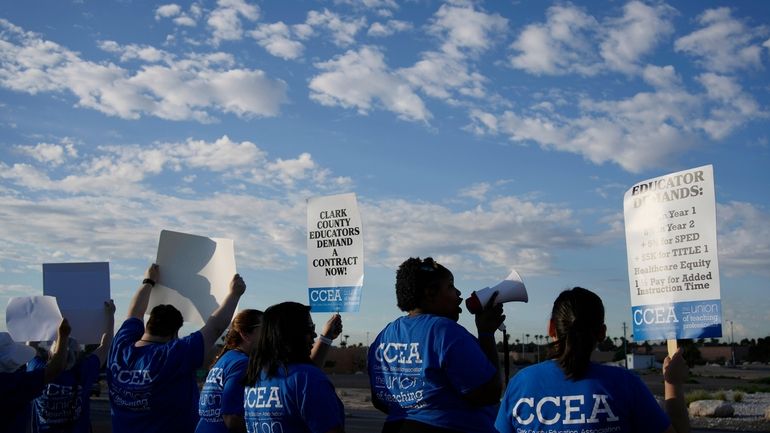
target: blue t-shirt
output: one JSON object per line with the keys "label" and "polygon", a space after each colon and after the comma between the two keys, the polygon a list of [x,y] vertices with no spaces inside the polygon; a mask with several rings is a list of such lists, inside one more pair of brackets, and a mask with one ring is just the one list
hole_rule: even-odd
{"label": "blue t-shirt", "polygon": [[344,408],[336,393],[332,384],[323,372],[312,364],[289,364],[287,373],[286,368],[280,367],[276,376],[267,378],[264,371],[260,380],[253,386],[246,386],[244,393],[245,421],[249,433],[325,433],[335,427],[344,427]]}
{"label": "blue t-shirt", "polygon": [[228,433],[229,431],[224,423],[223,415],[238,415],[243,416],[244,410],[244,378],[248,365],[248,355],[236,350],[228,350],[215,364],[209,371],[200,396],[198,411],[200,418],[195,433]]}
{"label": "blue t-shirt", "polygon": [[648,389],[639,378],[628,371],[619,367],[591,364],[585,377],[574,381],[567,379],[558,364],[551,360],[520,370],[509,383],[494,426],[502,433],[537,432],[558,432],[657,433],[665,431],[670,426],[670,421]]}
{"label": "blue t-shirt", "polygon": [[479,433],[494,432],[493,422],[497,406],[480,407],[471,405],[463,396],[494,378],[497,371],[481,349],[477,339],[464,328],[450,319],[430,314],[423,314],[414,317],[404,316],[390,323],[380,333],[370,347],[368,357],[368,369],[373,397],[388,407],[388,421],[408,419],[448,429]]}
{"label": "blue t-shirt", "polygon": [[28,371],[18,370],[12,373],[0,373],[0,419],[4,420],[0,424],[0,433],[8,432],[13,433],[26,430],[27,423],[30,416],[30,401],[40,394],[44,386],[44,370]]}
{"label": "blue t-shirt", "polygon": [[[33,401],[32,408],[32,424],[33,432],[46,433],[64,432],[73,433],[87,433],[91,432],[90,413],[90,394],[92,386],[98,379],[100,364],[98,357],[92,353],[76,364],[72,369],[64,371],[44,387],[42,394]],[[28,370],[41,370],[46,368],[47,360],[36,356],[28,365]]]}
{"label": "blue t-shirt", "polygon": [[109,388],[113,433],[156,433],[193,432],[197,423],[198,388],[195,379],[195,370],[202,365],[204,353],[202,333],[195,332],[186,337],[163,344],[151,344],[140,347],[133,346],[144,334],[144,323],[136,318],[129,318],[124,322],[114,338],[107,358],[107,380]]}

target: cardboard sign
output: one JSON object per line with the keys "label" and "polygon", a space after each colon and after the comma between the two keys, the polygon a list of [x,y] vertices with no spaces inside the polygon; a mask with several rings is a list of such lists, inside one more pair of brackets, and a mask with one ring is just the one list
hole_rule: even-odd
{"label": "cardboard sign", "polygon": [[708,165],[640,182],[627,191],[624,198],[624,209],[633,331],[636,340],[718,337],[722,335],[720,284],[717,251],[715,197],[712,165]]}
{"label": "cardboard sign", "polygon": [[71,336],[78,340],[80,344],[99,344],[108,322],[105,312],[104,302],[110,300],[110,279],[109,262],[97,262],[93,263],[51,263],[43,264],[43,294],[56,297],[61,314],[68,319],[72,329]]}
{"label": "cardboard sign", "polygon": [[147,313],[155,306],[161,304],[171,304],[180,310],[185,321],[201,325],[223,302],[229,292],[229,284],[236,272],[233,241],[229,239],[211,238],[164,230],[160,234],[156,263],[159,267],[159,278],[151,293]]}
{"label": "cardboard sign", "polygon": [[27,297],[13,297],[9,300],[6,310],[6,325],[9,333],[14,341],[20,342],[27,341],[51,341],[55,340],[62,317],[55,298],[51,296],[31,296]]}
{"label": "cardboard sign", "polygon": [[363,252],[363,230],[354,193],[342,194],[308,199],[307,222],[308,231],[307,244],[308,291],[309,303],[313,312],[359,312],[364,273]]}

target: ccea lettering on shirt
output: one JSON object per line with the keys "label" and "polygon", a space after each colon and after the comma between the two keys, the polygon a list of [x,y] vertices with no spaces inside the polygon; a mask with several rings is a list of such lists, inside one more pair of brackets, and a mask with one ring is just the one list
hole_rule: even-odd
{"label": "ccea lettering on shirt", "polygon": [[586,417],[585,395],[545,396],[537,399],[532,397],[520,397],[513,406],[512,415],[520,425],[531,425],[535,420],[544,425],[551,425],[561,422],[568,425],[577,424],[591,424],[600,422],[600,414],[604,417],[604,422],[613,422],[619,419],[613,412],[609,402],[610,396],[602,394],[592,394],[593,401],[590,416]]}
{"label": "ccea lettering on shirt", "polygon": [[420,343],[418,342],[403,343],[397,342],[379,343],[374,354],[376,360],[380,362],[385,362],[391,364],[395,363],[400,364],[421,364],[422,362],[420,351]]}
{"label": "ccea lettering on shirt", "polygon": [[244,403],[246,408],[284,408],[279,395],[280,388],[276,386],[272,386],[270,387],[247,387],[244,392]]}

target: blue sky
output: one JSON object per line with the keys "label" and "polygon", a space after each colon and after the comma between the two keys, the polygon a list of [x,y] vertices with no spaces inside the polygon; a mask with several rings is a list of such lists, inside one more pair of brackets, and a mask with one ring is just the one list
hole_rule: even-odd
{"label": "blue sky", "polygon": [[[733,321],[735,338],[766,336],[770,327],[770,193],[770,128],[770,24],[770,2],[496,2],[359,0],[270,2],[227,0],[186,3],[28,0],[0,3],[0,304],[13,296],[42,293],[41,262],[110,261],[113,296],[121,319],[146,266],[154,259],[161,229],[235,239],[238,269],[249,286],[241,305],[260,309],[287,299],[307,302],[305,259],[305,200],[312,196],[355,191],[364,224],[366,274],[361,313],[343,316],[350,342],[365,342],[396,316],[394,280],[396,266],[409,256],[433,256],[452,270],[463,295],[497,282],[515,267],[529,285],[529,304],[506,304],[507,326],[515,340],[525,333],[544,334],[551,303],[560,290],[577,285],[593,289],[605,300],[609,333],[618,337],[630,311],[622,206],[623,192],[639,180],[713,163],[716,182],[719,253],[724,321]],[[460,323],[474,329],[466,312]]]}

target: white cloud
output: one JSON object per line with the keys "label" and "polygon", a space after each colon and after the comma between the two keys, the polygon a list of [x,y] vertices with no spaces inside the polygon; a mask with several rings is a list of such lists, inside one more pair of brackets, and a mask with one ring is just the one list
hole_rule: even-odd
{"label": "white cloud", "polygon": [[690,34],[676,40],[674,46],[676,51],[684,52],[698,58],[704,67],[712,71],[724,73],[744,69],[761,68],[761,42],[756,39],[762,35],[762,28],[750,28],[743,22],[733,17],[730,8],[720,8],[707,10],[697,17],[698,23],[703,27]]}
{"label": "white cloud", "polygon": [[563,6],[552,6],[546,11],[547,18],[545,23],[527,25],[511,46],[517,53],[509,59],[511,66],[517,69],[521,69],[533,74],[554,74],[577,73],[583,75],[594,75],[599,71],[600,65],[598,57],[594,51],[594,42],[592,38],[598,30],[599,26],[598,22],[579,8],[569,5]]}
{"label": "white cloud", "polygon": [[494,38],[507,31],[507,19],[497,14],[489,14],[475,9],[473,4],[443,4],[431,19],[428,31],[440,37],[443,41],[442,50],[446,53],[452,55],[462,55],[462,51],[481,52],[491,48]]}
{"label": "white cloud", "polygon": [[[0,182],[9,188],[0,190],[4,220],[0,228],[0,267],[36,266],[56,254],[61,261],[128,260],[151,256],[160,229],[173,229],[193,233],[238,239],[238,264],[247,268],[286,269],[304,260],[306,214],[304,196],[350,188],[349,178],[335,177],[305,152],[294,158],[271,158],[255,144],[247,141],[234,141],[225,136],[212,142],[190,139],[181,143],[101,147],[75,161],[65,160],[54,172],[54,167],[0,163]],[[408,255],[433,254],[457,270],[473,273],[480,267],[496,266],[503,270],[513,266],[530,274],[550,272],[552,251],[567,248],[581,248],[595,243],[597,239],[578,230],[574,213],[561,204],[539,203],[511,196],[484,200],[490,186],[482,182],[460,193],[464,197],[474,197],[481,202],[470,208],[453,209],[436,203],[395,200],[361,200],[367,232],[365,249],[371,264],[392,266]],[[166,182],[155,182],[155,177],[171,174],[186,191],[186,199],[169,194],[178,189]],[[196,191],[203,170],[214,171],[222,175],[206,177],[205,191]],[[248,179],[249,175],[258,172],[261,178]],[[234,184],[238,182],[248,182],[243,189]]]}
{"label": "white cloud", "polygon": [[669,65],[662,67],[651,65],[647,65],[642,72],[642,77],[648,84],[657,89],[668,89],[679,88],[681,85],[681,79],[677,74],[673,66]]}
{"label": "white cloud", "polygon": [[155,19],[159,20],[162,18],[171,18],[180,15],[181,11],[181,7],[176,4],[167,4],[157,7],[155,13]]}
{"label": "white cloud", "polygon": [[720,271],[726,275],[731,276],[744,275],[748,273],[770,276],[770,269],[767,265],[770,261],[770,214],[764,209],[760,208],[753,204],[744,202],[729,202],[728,204],[717,204],[717,226],[719,249]]}
{"label": "white cloud", "polygon": [[241,17],[250,21],[256,21],[259,17],[260,13],[259,8],[255,5],[250,4],[244,0],[218,0],[216,9],[212,11],[207,20],[207,24],[212,30],[212,41],[216,46],[222,41],[227,41],[240,40],[243,35],[243,30],[241,22]]}
{"label": "white cloud", "polygon": [[197,25],[197,19],[203,14],[199,6],[193,3],[190,7],[187,13],[183,12],[181,6],[174,4],[168,4],[160,6],[156,9],[155,16],[155,20],[168,19],[172,19],[172,22],[177,25],[187,27],[193,27]]}
{"label": "white cloud", "polygon": [[436,98],[443,99],[450,103],[454,102],[454,92],[470,97],[481,98],[487,96],[483,86],[487,79],[479,73],[470,71],[466,62],[440,52],[426,52],[421,55],[421,59],[413,66],[399,70],[398,74],[402,76],[416,88],[421,89],[426,95]]}
{"label": "white cloud", "polygon": [[416,121],[428,121],[431,116],[420,97],[415,94],[407,82],[388,70],[383,54],[377,48],[365,46],[357,51],[351,50],[326,62],[316,63],[315,66],[324,71],[310,80],[311,99],[327,106],[338,106],[357,109],[359,113],[365,114],[378,106],[395,113],[402,119]]}
{"label": "white cloud", "polygon": [[745,93],[734,78],[711,73],[705,73],[697,77],[698,81],[702,84],[707,93],[707,97],[718,104],[711,109],[708,117],[696,120],[696,125],[701,128],[713,138],[719,140],[724,138],[741,125],[754,118],[761,117],[767,117],[768,113],[762,112],[757,102],[752,95]]}
{"label": "white cloud", "polygon": [[406,31],[412,29],[411,23],[399,20],[389,20],[384,23],[376,22],[371,25],[366,34],[373,37],[385,37],[390,36],[396,33]]}
{"label": "white cloud", "polygon": [[362,6],[369,9],[378,9],[382,8],[391,9],[398,9],[398,5],[395,0],[335,0],[335,3],[340,4],[345,4],[356,7],[360,7]]}
{"label": "white cloud", "polygon": [[173,57],[171,54],[151,46],[132,44],[122,46],[114,41],[99,41],[98,45],[100,49],[115,54],[120,54],[120,60],[124,62],[132,60],[141,60],[150,63],[155,63],[163,61],[168,62],[172,61]]}
{"label": "white cloud", "polygon": [[472,185],[459,191],[458,196],[471,198],[477,201],[484,201],[488,192],[491,190],[491,185],[487,182],[481,182]]}
{"label": "white cloud", "polygon": [[146,114],[170,120],[195,120],[206,122],[214,120],[213,111],[232,113],[242,117],[273,116],[278,114],[280,104],[285,101],[286,83],[272,79],[260,70],[232,68],[234,62],[230,55],[222,53],[189,56],[178,60],[165,52],[151,47],[134,45],[122,46],[112,41],[101,42],[101,46],[109,52],[121,53],[125,59],[152,61],[153,65],[141,65],[135,73],[111,63],[97,63],[81,59],[79,55],[53,42],[40,39],[38,35],[20,29],[5,21],[0,21],[0,27],[5,29],[0,47],[0,85],[11,90],[29,93],[69,91],[77,97],[77,106],[95,109],[109,115],[129,119],[136,119]]}
{"label": "white cloud", "polygon": [[77,164],[61,158],[65,174],[52,177],[46,170],[27,164],[19,163],[8,165],[0,162],[0,178],[11,182],[19,187],[34,191],[51,191],[90,195],[134,196],[142,192],[144,183],[149,182],[153,176],[166,172],[179,173],[178,178],[187,184],[195,176],[197,169],[218,173],[223,180],[234,180],[279,188],[290,189],[299,184],[310,184],[316,189],[338,188],[350,185],[350,179],[333,176],[329,170],[318,166],[309,153],[302,153],[297,158],[269,160],[266,153],[250,141],[235,142],[226,135],[212,142],[192,139],[179,143],[162,143],[151,146],[103,146],[97,154],[84,156]]}
{"label": "white cloud", "polygon": [[512,196],[498,198],[470,209],[456,210],[434,203],[416,203],[403,200],[385,200],[373,203],[367,202],[362,205],[362,214],[366,216],[367,237],[366,252],[368,261],[389,267],[395,267],[407,256],[432,256],[454,270],[475,274],[477,269],[493,265],[505,270],[513,267],[529,275],[548,273],[551,268],[552,251],[561,248],[580,248],[593,242],[591,238],[576,228],[573,212],[560,205],[528,201]]}
{"label": "white cloud", "polygon": [[299,58],[303,54],[304,46],[302,43],[292,39],[292,32],[291,28],[282,22],[278,22],[270,24],[261,24],[254,30],[249,33],[257,42],[271,54],[287,60]]}
{"label": "white cloud", "polygon": [[344,47],[355,43],[355,36],[360,30],[366,26],[366,19],[362,17],[356,19],[346,20],[342,18],[337,14],[326,9],[323,12],[313,11],[308,12],[305,24],[310,26],[323,28],[331,32],[333,42],[338,46]]}
{"label": "white cloud", "polygon": [[67,138],[63,139],[61,144],[40,143],[33,146],[16,146],[17,150],[27,155],[40,162],[47,163],[56,166],[61,164],[68,158],[77,157],[77,151],[72,141]]}
{"label": "white cloud", "polygon": [[626,73],[636,73],[639,68],[637,63],[642,56],[651,52],[659,42],[673,32],[672,15],[676,12],[670,6],[663,4],[653,6],[637,1],[631,1],[623,7],[623,16],[617,19],[612,19],[602,27],[607,27],[606,34],[601,45],[601,54],[609,68]]}

